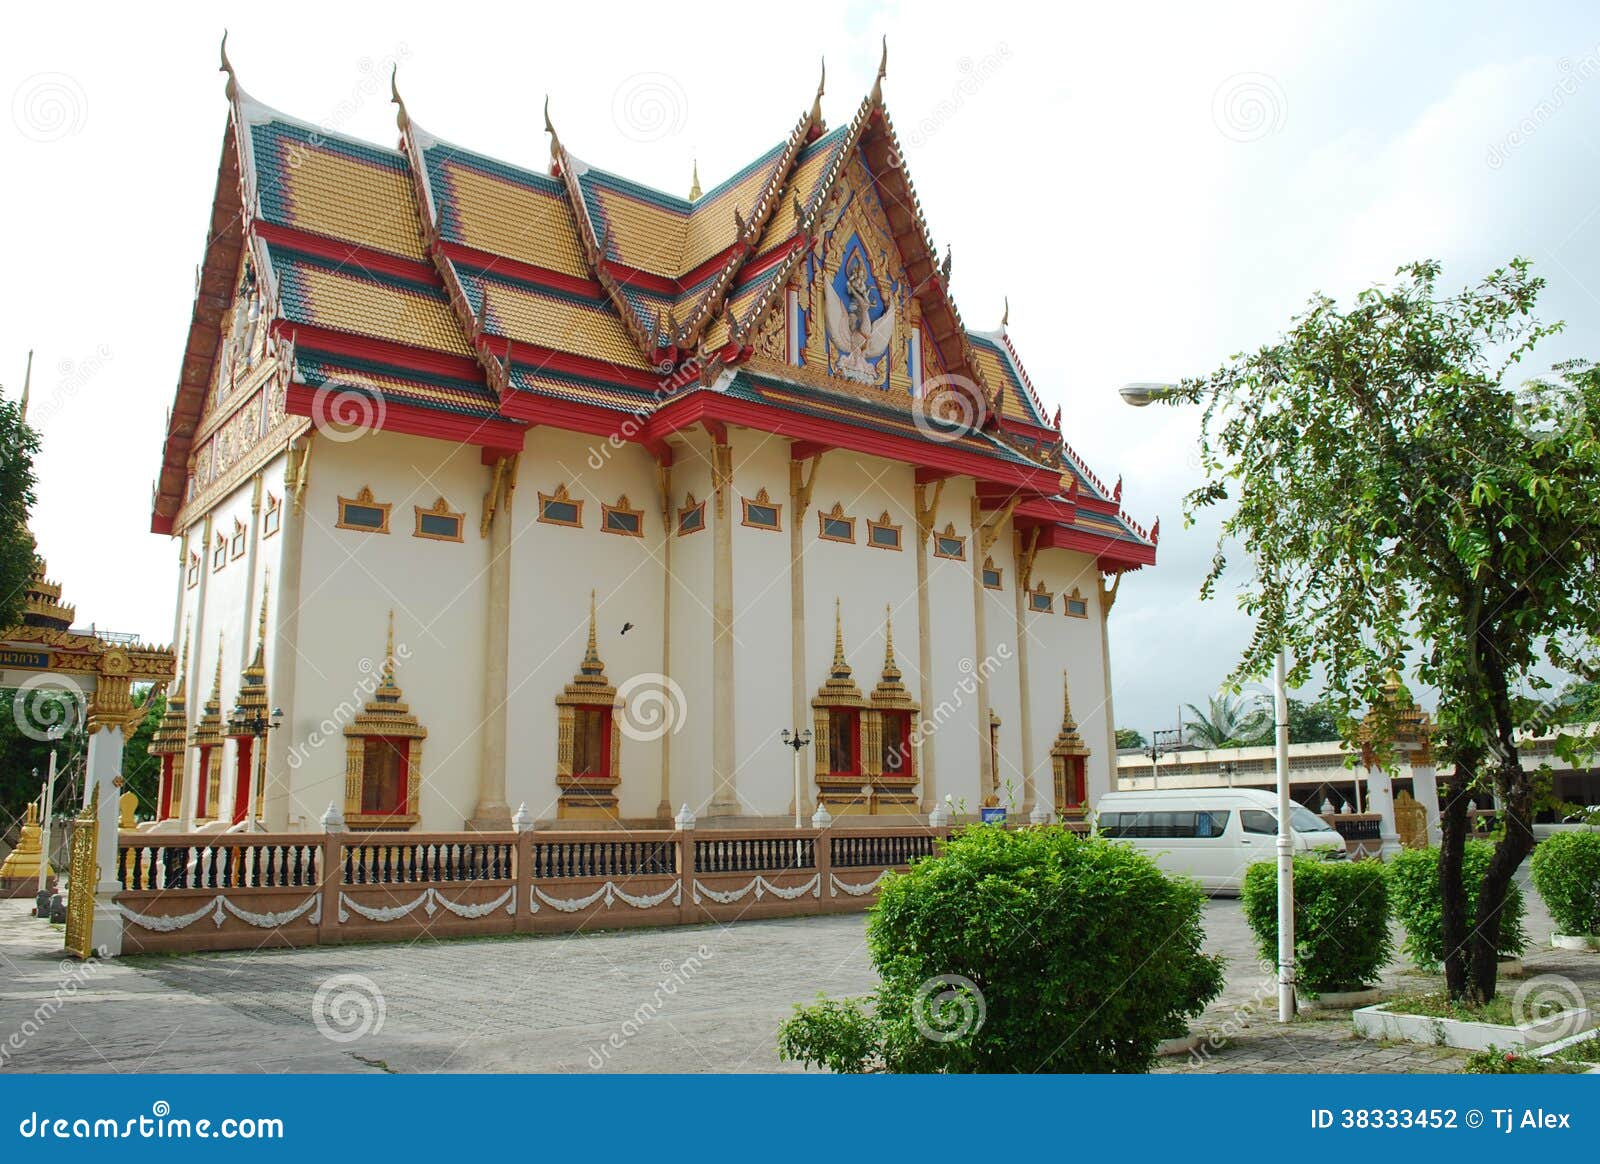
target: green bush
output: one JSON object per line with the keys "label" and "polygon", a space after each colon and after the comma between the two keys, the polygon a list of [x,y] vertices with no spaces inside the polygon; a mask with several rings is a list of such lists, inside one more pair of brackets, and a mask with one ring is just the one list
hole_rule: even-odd
{"label": "green bush", "polygon": [[885,881],[868,924],[868,949],[882,981],[874,995],[799,1007],[778,1033],[781,1056],[842,1072],[1135,1072],[1149,1070],[1159,1043],[1198,1013],[1222,990],[1222,958],[1202,953],[1204,895],[1193,881],[1168,876],[1132,847],[1098,838],[1081,838],[1059,827],[1016,830],[975,827],[957,833],[938,854]]}
{"label": "green bush", "polygon": [[[1312,857],[1299,857],[1294,862],[1295,934],[1297,980],[1309,995],[1354,990],[1373,985],[1394,954],[1389,933],[1390,909],[1383,867],[1376,862],[1335,862]],[[1257,940],[1260,957],[1268,963],[1276,963],[1278,936],[1276,862],[1252,864],[1243,882],[1242,896],[1245,915]]]}
{"label": "green bush", "polygon": [[[1403,849],[1387,866],[1389,894],[1396,916],[1406,931],[1404,950],[1420,968],[1434,970],[1443,963],[1442,904],[1438,873],[1439,849]],[[1523,925],[1525,904],[1520,887],[1513,881],[1508,889],[1502,913],[1498,951],[1501,958],[1516,958],[1526,949],[1528,938]],[[1463,886],[1466,897],[1467,926],[1470,933],[1475,924],[1477,901],[1482,879],[1494,852],[1491,841],[1467,841],[1463,857]]]}
{"label": "green bush", "polygon": [[1600,935],[1600,832],[1579,831],[1555,834],[1538,844],[1532,856],[1531,873],[1533,883],[1562,933],[1572,935]]}

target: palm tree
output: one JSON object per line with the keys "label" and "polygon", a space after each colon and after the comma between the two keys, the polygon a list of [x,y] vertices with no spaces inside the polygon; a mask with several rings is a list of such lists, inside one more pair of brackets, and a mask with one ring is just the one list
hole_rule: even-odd
{"label": "palm tree", "polygon": [[1209,708],[1204,712],[1191,703],[1186,707],[1193,717],[1184,723],[1188,741],[1209,749],[1249,746],[1260,742],[1271,726],[1267,712],[1259,695],[1241,696],[1222,691],[1208,699]]}

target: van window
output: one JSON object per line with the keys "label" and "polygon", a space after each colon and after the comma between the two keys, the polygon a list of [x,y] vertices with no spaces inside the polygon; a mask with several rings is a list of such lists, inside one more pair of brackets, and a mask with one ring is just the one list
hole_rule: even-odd
{"label": "van window", "polygon": [[1241,810],[1241,825],[1245,833],[1275,835],[1277,831],[1276,819],[1273,814],[1262,810]]}
{"label": "van window", "polygon": [[1208,810],[1204,811],[1158,811],[1103,813],[1097,818],[1101,835],[1114,838],[1219,838],[1226,830],[1229,815],[1227,811]]}
{"label": "van window", "polygon": [[1291,807],[1290,824],[1296,831],[1306,832],[1336,831],[1320,816],[1297,804]]}

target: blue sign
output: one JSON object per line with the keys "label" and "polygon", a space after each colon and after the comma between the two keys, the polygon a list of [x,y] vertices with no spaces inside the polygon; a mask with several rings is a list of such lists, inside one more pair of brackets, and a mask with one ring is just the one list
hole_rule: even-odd
{"label": "blue sign", "polygon": [[983,807],[981,811],[981,821],[985,824],[1004,824],[1007,819],[1007,809],[1002,807]]}

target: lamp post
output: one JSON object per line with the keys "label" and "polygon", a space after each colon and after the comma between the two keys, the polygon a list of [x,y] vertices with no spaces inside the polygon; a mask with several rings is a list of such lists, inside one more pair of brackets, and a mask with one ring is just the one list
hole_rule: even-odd
{"label": "lamp post", "polygon": [[[1274,666],[1274,707],[1278,825],[1276,846],[1277,864],[1278,948],[1278,1016],[1281,1023],[1288,1023],[1295,1014],[1293,839],[1290,817],[1291,805],[1288,754],[1287,656],[1281,647]],[[1135,382],[1124,385],[1119,391],[1125,403],[1135,407],[1143,407],[1156,400],[1172,400],[1181,396],[1179,386],[1158,382]]]}
{"label": "lamp post", "polygon": [[1234,778],[1238,770],[1238,765],[1230,761],[1219,764],[1219,774],[1225,778],[1229,788],[1234,787]]}
{"label": "lamp post", "polygon": [[229,734],[235,737],[249,737],[253,739],[252,771],[247,796],[246,832],[259,832],[257,817],[258,807],[258,791],[265,765],[265,740],[268,733],[281,725],[282,713],[281,708],[273,708],[269,716],[264,709],[249,709],[241,705],[235,707],[229,721]]}
{"label": "lamp post", "polygon": [[[69,729],[66,720],[50,727],[45,733],[51,744],[45,793],[41,816],[41,853],[36,890],[36,905],[35,916],[48,918],[50,910],[50,894],[47,887],[47,871],[50,863],[53,804],[57,771],[57,753],[56,746]],[[75,709],[69,703],[66,715],[71,716]]]}
{"label": "lamp post", "polygon": [[1182,741],[1182,733],[1180,729],[1153,729],[1151,735],[1151,744],[1144,749],[1144,753],[1152,762],[1152,789],[1158,788],[1159,779],[1159,758],[1176,750]]}
{"label": "lamp post", "polygon": [[794,828],[799,829],[804,828],[802,813],[802,776],[801,751],[812,742],[813,734],[809,728],[791,732],[788,728],[781,732],[782,743],[793,750]]}

